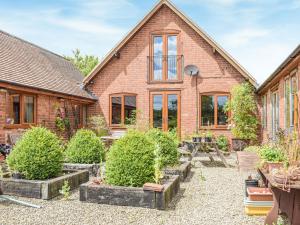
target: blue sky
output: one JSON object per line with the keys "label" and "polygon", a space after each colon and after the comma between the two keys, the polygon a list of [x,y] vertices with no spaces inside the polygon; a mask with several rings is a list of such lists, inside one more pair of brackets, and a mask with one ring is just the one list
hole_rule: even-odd
{"label": "blue sky", "polygon": [[[145,15],[156,2],[151,0],[58,0],[54,1],[50,0],[0,0],[0,29],[8,32],[32,42],[59,54],[70,55],[73,48],[79,48],[83,53],[96,55],[102,58]],[[276,68],[300,42],[300,0],[173,0],[172,2],[202,28],[249,71],[260,83],[273,72]]]}

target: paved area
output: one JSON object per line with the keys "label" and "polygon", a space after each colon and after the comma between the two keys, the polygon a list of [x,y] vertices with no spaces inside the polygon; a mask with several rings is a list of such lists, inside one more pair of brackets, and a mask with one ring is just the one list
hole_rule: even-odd
{"label": "paved area", "polygon": [[[92,224],[111,225],[124,225],[128,224],[141,225],[236,225],[263,225],[264,217],[250,217],[245,215],[243,206],[244,190],[244,182],[242,176],[236,167],[226,168],[222,167],[222,163],[217,161],[213,165],[205,158],[201,158],[201,162],[196,161],[190,179],[181,185],[180,193],[167,211],[161,211],[149,209],[103,205],[78,202],[78,190],[71,195],[71,200],[65,201],[59,198],[49,201],[19,198],[43,206],[42,210],[20,206],[4,202],[0,202],[0,225],[15,225],[19,224],[26,225],[42,225],[47,224],[71,225],[75,224],[86,225]],[[236,159],[235,154],[226,159],[233,166],[235,166]]]}

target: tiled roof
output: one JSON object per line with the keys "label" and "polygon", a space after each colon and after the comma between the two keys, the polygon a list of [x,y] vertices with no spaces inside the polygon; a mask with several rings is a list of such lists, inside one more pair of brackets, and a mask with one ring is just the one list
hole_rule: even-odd
{"label": "tiled roof", "polygon": [[63,94],[90,99],[94,99],[94,97],[86,91],[82,89],[82,85],[83,75],[76,69],[74,65],[63,57],[23,40],[0,30],[0,81],[23,86],[35,88],[47,91],[57,92]]}

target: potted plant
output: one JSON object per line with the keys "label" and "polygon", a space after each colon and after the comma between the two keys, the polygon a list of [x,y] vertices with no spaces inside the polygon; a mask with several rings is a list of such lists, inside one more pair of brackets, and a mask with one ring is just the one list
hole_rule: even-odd
{"label": "potted plant", "polygon": [[231,128],[234,138],[232,138],[232,146],[233,150],[237,151],[241,151],[247,146],[248,146],[251,140],[256,140],[257,138],[258,119],[257,118],[257,105],[255,99],[254,87],[250,83],[246,82],[241,84],[234,86],[231,92],[231,100],[227,104],[225,108],[225,112],[230,112],[231,117],[229,119],[232,125]]}
{"label": "potted plant", "polygon": [[213,133],[212,132],[208,130],[207,132],[206,130],[205,137],[205,142],[212,142],[213,137]]}
{"label": "potted plant", "polygon": [[198,143],[200,143],[202,139],[202,138],[201,134],[197,133],[194,133],[192,136],[192,141]]}
{"label": "potted plant", "polygon": [[228,138],[225,135],[221,135],[216,138],[216,143],[219,149],[224,152],[228,152],[228,148],[229,144]]}
{"label": "potted plant", "polygon": [[284,165],[284,161],[285,163],[287,159],[283,151],[279,148],[275,146],[269,145],[264,145],[259,152],[261,158],[264,164],[266,164],[267,168],[268,171],[271,172],[275,169],[279,169],[283,167]]}

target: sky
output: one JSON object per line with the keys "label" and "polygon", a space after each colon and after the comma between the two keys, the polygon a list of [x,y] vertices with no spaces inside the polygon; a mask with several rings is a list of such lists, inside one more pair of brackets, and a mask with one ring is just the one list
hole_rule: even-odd
{"label": "sky", "polygon": [[[61,55],[71,55],[73,50],[77,48],[85,54],[97,55],[101,60],[149,11],[157,2],[152,0],[44,0],[0,0],[0,29],[34,43]],[[175,5],[204,30],[257,79],[258,83],[262,83],[300,43],[300,0],[172,0]]]}

